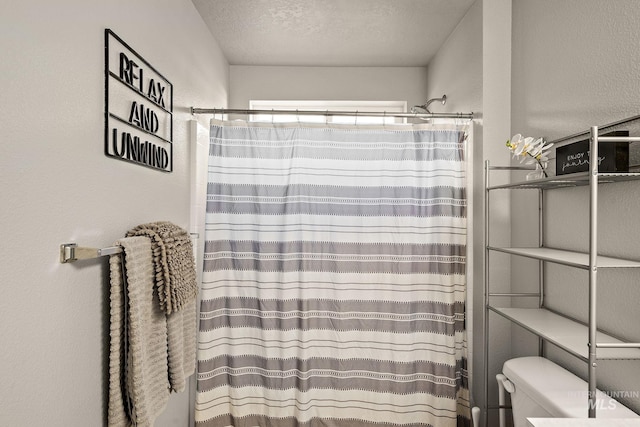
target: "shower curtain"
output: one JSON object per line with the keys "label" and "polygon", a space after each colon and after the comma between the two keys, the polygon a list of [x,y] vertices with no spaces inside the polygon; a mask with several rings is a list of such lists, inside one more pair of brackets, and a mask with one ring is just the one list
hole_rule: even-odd
{"label": "shower curtain", "polygon": [[466,209],[464,143],[466,127],[461,125],[325,126],[212,121],[206,209],[204,268],[198,346],[196,421],[198,426],[328,427],[447,426],[469,425],[465,319]]}

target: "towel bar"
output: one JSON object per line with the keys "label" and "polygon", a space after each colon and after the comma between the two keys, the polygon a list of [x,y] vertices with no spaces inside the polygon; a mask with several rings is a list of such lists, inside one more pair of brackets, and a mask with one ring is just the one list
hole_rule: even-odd
{"label": "towel bar", "polygon": [[89,259],[116,254],[122,252],[122,248],[118,246],[115,246],[103,248],[96,248],[80,247],[75,243],[66,243],[60,245],[60,263],[67,263],[79,260]]}
{"label": "towel bar", "polygon": [[[80,247],[75,243],[65,243],[60,245],[60,263],[68,263],[80,260],[90,259],[122,253],[122,247],[118,246],[114,246],[103,248],[98,248]],[[194,240],[199,238],[199,233],[189,233]]]}

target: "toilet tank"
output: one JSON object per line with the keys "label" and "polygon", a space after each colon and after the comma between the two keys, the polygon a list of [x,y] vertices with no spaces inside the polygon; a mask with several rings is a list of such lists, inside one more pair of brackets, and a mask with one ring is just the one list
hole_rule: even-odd
{"label": "toilet tank", "polygon": [[[545,358],[539,357],[522,357],[506,361],[503,366],[503,373],[514,386],[511,395],[512,409],[515,427],[527,427],[526,419],[531,417],[578,418],[588,418],[588,383],[570,372]],[[637,414],[602,392],[598,391],[596,395],[596,418],[639,418]]]}

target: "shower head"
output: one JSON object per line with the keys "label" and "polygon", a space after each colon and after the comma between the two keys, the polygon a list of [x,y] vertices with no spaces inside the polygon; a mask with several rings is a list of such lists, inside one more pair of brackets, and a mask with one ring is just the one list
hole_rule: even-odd
{"label": "shower head", "polygon": [[423,110],[427,113],[432,113],[429,109],[429,105],[432,103],[437,101],[443,103],[441,104],[445,106],[447,98],[446,94],[439,98],[433,98],[428,100],[424,105],[420,105],[412,107],[411,112],[413,113],[417,113],[416,108],[422,109]]}

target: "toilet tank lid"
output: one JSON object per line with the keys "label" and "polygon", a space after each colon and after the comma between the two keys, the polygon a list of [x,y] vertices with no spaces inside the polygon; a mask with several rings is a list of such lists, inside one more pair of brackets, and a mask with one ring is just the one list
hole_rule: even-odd
{"label": "toilet tank lid", "polygon": [[[503,374],[515,385],[516,393],[521,390],[538,404],[550,412],[553,416],[575,418],[583,418],[588,416],[588,384],[584,381],[570,372],[547,359],[540,357],[522,357],[506,361],[503,366]],[[596,418],[638,418],[638,415],[601,391],[596,394]]]}

